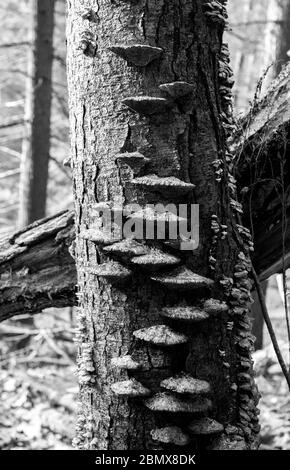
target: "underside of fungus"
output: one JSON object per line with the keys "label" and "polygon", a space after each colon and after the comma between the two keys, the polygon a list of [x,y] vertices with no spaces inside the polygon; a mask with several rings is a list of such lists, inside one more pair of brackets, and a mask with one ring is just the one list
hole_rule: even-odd
{"label": "underside of fungus", "polygon": [[202,310],[196,307],[190,306],[176,306],[172,307],[168,307],[163,309],[160,313],[162,316],[170,319],[182,321],[192,323],[198,323],[209,319],[209,314]]}
{"label": "underside of fungus", "polygon": [[212,298],[205,301],[203,307],[205,311],[209,314],[217,314],[227,312],[229,309],[229,307],[225,302],[214,299],[213,300]]}
{"label": "underside of fungus", "polygon": [[191,183],[187,183],[175,177],[159,177],[154,174],[136,178],[131,181],[131,184],[153,191],[157,191],[162,193],[166,196],[170,196],[174,195],[175,197],[179,195],[184,195],[193,190],[195,186]]}
{"label": "underside of fungus", "polygon": [[191,413],[195,414],[204,413],[208,412],[212,407],[212,403],[210,399],[206,398],[200,398],[200,397],[192,399],[180,398],[172,394],[165,392],[161,392],[150,398],[145,401],[145,406],[151,410],[157,412],[180,413]]}
{"label": "underside of fungus", "polygon": [[109,51],[110,50],[124,59],[130,63],[140,67],[145,67],[153,61],[160,58],[163,52],[161,48],[143,44],[123,45],[119,44],[117,45],[113,45],[109,47]]}
{"label": "underside of fungus", "polygon": [[137,96],[135,97],[129,97],[122,100],[122,103],[126,106],[131,110],[142,115],[148,116],[156,114],[162,114],[168,112],[169,109],[172,108],[173,104],[172,102],[164,98],[147,96]]}
{"label": "underside of fungus", "polygon": [[150,434],[151,434],[152,440],[165,444],[172,444],[178,446],[185,446],[189,444],[190,440],[189,436],[182,431],[179,427],[175,426],[167,426],[162,428],[152,430]]}
{"label": "underside of fungus", "polygon": [[196,419],[189,424],[188,427],[190,434],[195,435],[210,435],[222,433],[224,429],[224,427],[222,424],[215,420],[207,417],[202,417],[204,418]]}
{"label": "underside of fungus", "polygon": [[151,279],[156,282],[166,287],[171,289],[182,290],[188,290],[209,287],[213,286],[213,280],[209,279],[192,272],[192,271],[185,267],[175,269],[167,274],[163,274],[158,276],[152,276]]}

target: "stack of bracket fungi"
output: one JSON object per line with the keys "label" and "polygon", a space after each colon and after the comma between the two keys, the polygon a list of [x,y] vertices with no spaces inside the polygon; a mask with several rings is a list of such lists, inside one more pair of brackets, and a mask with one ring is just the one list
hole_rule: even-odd
{"label": "stack of bracket fungi", "polygon": [[[115,285],[120,289],[128,287],[135,276],[143,276],[147,278],[169,298],[168,306],[159,311],[159,323],[135,330],[133,346],[126,354],[111,358],[111,367],[119,372],[121,379],[111,385],[111,391],[121,399],[135,400],[137,405],[144,406],[155,416],[156,427],[151,430],[152,448],[158,449],[168,445],[177,447],[191,445],[199,439],[209,439],[223,433],[223,426],[214,419],[211,384],[186,372],[186,359],[188,355],[188,337],[185,331],[189,330],[194,339],[194,330],[212,318],[227,311],[227,304],[212,298],[213,281],[194,272],[186,266],[185,260],[186,254],[180,247],[181,240],[153,240],[126,238],[117,241],[111,232],[104,228],[100,217],[93,226],[81,233],[83,237],[98,245],[102,263],[92,270],[93,274]],[[125,208],[121,215],[122,224],[129,221],[142,221],[153,224],[163,220],[167,224],[181,221],[178,215],[168,212],[162,214],[147,207],[148,203],[176,204],[183,203],[192,204],[194,185],[179,178],[175,175],[161,176],[149,171],[151,160],[154,156],[143,155],[140,151],[135,149],[131,152],[127,150],[116,152],[116,161],[122,186],[125,203],[137,203],[141,206],[138,212],[130,212]],[[157,93],[163,96],[130,96],[122,100],[123,105],[131,111],[147,118],[159,126],[166,125],[168,114],[173,113],[186,115],[190,101],[187,97],[195,91],[193,84],[182,81],[161,84]],[[117,45],[110,46],[110,51],[137,67],[147,67],[152,61],[161,60],[163,51],[159,48],[146,45]],[[174,363],[174,356],[184,357],[184,370],[176,370]],[[121,210],[108,201],[97,205],[117,212]],[[172,376],[168,376],[168,369],[173,370]]]}

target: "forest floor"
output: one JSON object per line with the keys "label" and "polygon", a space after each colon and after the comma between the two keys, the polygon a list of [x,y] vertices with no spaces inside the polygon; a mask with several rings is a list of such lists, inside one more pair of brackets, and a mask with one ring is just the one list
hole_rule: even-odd
{"label": "forest floor", "polygon": [[76,348],[73,339],[73,324],[68,308],[63,311],[58,310],[35,316],[34,325],[23,325],[15,321],[0,325],[0,449],[63,450],[73,449],[71,443],[74,436],[74,429],[78,388],[75,367]]}
{"label": "forest floor", "polygon": [[[76,348],[73,342],[73,322],[69,310],[61,311],[57,310],[36,316],[33,325],[28,326],[13,322],[0,324],[0,449],[63,450],[72,449],[71,443],[74,436],[74,428],[78,388],[75,373],[75,362]],[[271,346],[266,338],[267,346],[262,350],[255,353],[256,378],[262,397],[260,401],[262,449],[277,449],[290,450],[290,395]],[[283,337],[283,350],[287,350],[287,344]],[[276,325],[282,325],[279,320]],[[25,348],[18,349],[25,344]]]}

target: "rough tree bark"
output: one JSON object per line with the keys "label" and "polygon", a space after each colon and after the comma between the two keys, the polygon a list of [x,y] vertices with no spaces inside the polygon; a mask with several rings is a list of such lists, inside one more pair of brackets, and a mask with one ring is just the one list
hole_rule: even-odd
{"label": "rough tree bark", "polygon": [[51,81],[53,56],[53,42],[54,8],[55,0],[30,0],[33,17],[32,46],[30,53],[26,95],[25,132],[25,138],[23,142],[20,185],[19,227],[23,227],[45,216],[50,142],[50,126],[52,85]]}
{"label": "rough tree bark", "polygon": [[[222,34],[226,16],[224,6],[217,2],[144,0],[88,1],[82,11],[80,1],[68,0],[68,69],[76,223],[76,258],[80,302],[78,339],[79,355],[80,409],[75,443],[79,448],[116,449],[161,449],[167,443],[174,447],[181,443],[191,448],[238,449],[256,448],[259,429],[257,414],[257,391],[254,383],[251,358],[252,341],[249,321],[250,283],[248,279],[250,242],[247,231],[238,224],[240,207],[235,200],[235,181],[231,175],[232,156],[227,150],[226,137],[232,126],[231,91],[232,82],[227,46],[222,44]],[[92,204],[105,202],[137,203],[145,207],[146,203],[198,203],[200,207],[200,243],[197,251],[185,252],[155,241],[135,246],[132,241],[127,251],[99,229],[92,212]],[[135,250],[146,253],[138,262]],[[173,267],[178,258],[180,267]],[[216,418],[217,423],[205,417]]]}

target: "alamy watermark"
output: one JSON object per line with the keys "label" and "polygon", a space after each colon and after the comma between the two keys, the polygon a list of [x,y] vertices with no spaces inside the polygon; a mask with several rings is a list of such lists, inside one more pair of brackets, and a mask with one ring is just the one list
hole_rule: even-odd
{"label": "alamy watermark", "polygon": [[114,241],[125,239],[171,241],[175,241],[179,242],[181,250],[194,250],[198,248],[199,242],[199,204],[170,204],[166,205],[160,204],[148,204],[144,206],[137,204],[124,205],[108,203],[97,203],[92,208],[93,218],[97,225],[104,233],[109,234]]}

